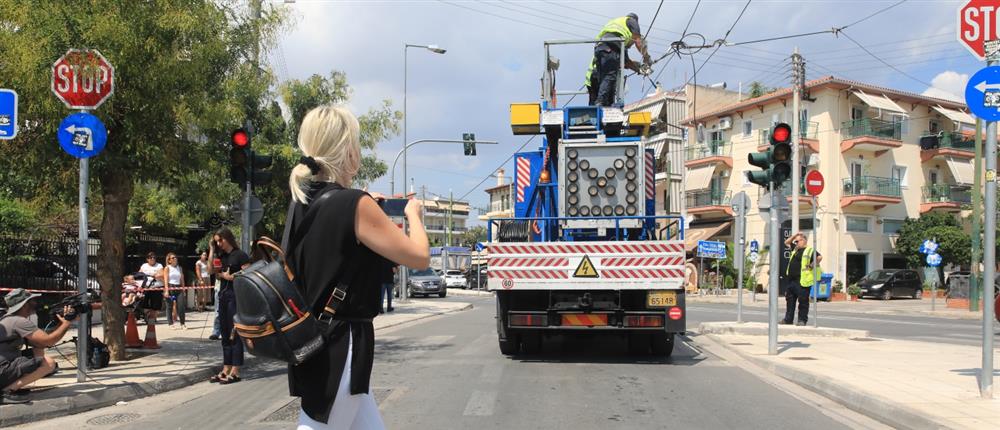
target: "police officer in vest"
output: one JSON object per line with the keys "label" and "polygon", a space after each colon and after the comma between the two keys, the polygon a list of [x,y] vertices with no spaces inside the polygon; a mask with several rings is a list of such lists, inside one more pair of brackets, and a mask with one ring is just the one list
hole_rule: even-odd
{"label": "police officer in vest", "polygon": [[[786,268],[787,287],[786,292],[786,314],[781,324],[794,324],[798,326],[806,325],[808,318],[810,292],[815,280],[818,265],[822,260],[822,256],[811,247],[807,246],[807,240],[804,234],[799,232],[785,240],[785,247],[792,246],[793,250]],[[796,303],[798,301],[799,317],[796,323],[794,319]]]}
{"label": "police officer in vest", "polygon": [[[610,106],[615,102],[620,63],[621,49],[620,42],[612,41],[596,43],[594,57],[585,77],[585,83],[588,88],[589,98],[589,105]],[[625,59],[625,67],[643,75],[648,76],[651,72],[651,60],[646,47],[641,37],[637,14],[630,13],[626,16],[612,19],[601,30],[595,39],[624,39],[626,44]],[[626,51],[634,44],[643,56],[643,65],[629,59]]]}

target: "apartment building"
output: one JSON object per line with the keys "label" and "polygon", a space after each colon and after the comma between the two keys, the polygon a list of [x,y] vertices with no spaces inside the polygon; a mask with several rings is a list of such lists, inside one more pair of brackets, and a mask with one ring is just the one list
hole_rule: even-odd
{"label": "apartment building", "polygon": [[[503,168],[497,171],[497,184],[484,190],[489,196],[489,203],[488,212],[479,216],[479,220],[483,221],[488,223],[490,219],[503,218],[511,218],[514,216],[513,207],[513,183],[505,183],[505,172]],[[489,238],[491,241],[496,239],[496,226],[494,226],[492,233],[494,237]]]}
{"label": "apartment building", "polygon": [[[800,205],[800,229],[814,240],[812,217],[814,209],[817,217],[818,249],[825,257],[821,268],[848,285],[874,269],[904,267],[905,259],[894,251],[896,235],[903,221],[932,210],[961,214],[971,202],[974,121],[964,104],[833,77],[827,77],[807,82],[800,118],[800,158],[809,168],[821,171],[827,186],[813,207],[812,199],[801,190],[794,198],[789,188],[783,193],[790,205]],[[689,221],[688,242],[708,239],[732,241],[731,195],[745,190],[751,197],[754,206],[747,217],[746,239],[766,243],[767,224],[757,211],[761,188],[746,181],[745,172],[758,169],[748,163],[746,154],[767,148],[769,128],[776,123],[794,121],[790,87],[756,98],[736,102],[689,117],[684,124],[696,131],[690,133],[685,154],[686,182],[685,207]],[[766,266],[761,269],[757,282],[766,285]]]}
{"label": "apartment building", "polygon": [[[432,199],[421,199],[424,206],[424,224],[431,246],[450,246],[458,241],[458,236],[468,230],[466,224],[469,215],[470,207],[468,202],[447,199],[447,198],[436,197]],[[451,236],[451,245],[448,241],[449,232]]]}

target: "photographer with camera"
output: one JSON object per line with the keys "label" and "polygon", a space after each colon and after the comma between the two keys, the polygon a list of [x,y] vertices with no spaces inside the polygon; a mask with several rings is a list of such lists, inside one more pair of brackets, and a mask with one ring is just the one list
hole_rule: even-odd
{"label": "photographer with camera", "polygon": [[[35,299],[41,294],[32,294],[19,287],[5,295],[4,300],[8,311],[0,320],[0,387],[3,387],[2,395],[5,401],[10,402],[26,401],[27,392],[24,387],[54,372],[56,368],[55,360],[44,355],[45,349],[55,346],[65,335],[71,326],[70,321],[76,317],[72,306],[65,306],[60,313],[53,313],[59,323],[58,327],[49,333],[39,329],[36,322],[30,317],[36,313],[37,303]],[[32,347],[33,353],[30,358],[21,355],[26,343]]]}

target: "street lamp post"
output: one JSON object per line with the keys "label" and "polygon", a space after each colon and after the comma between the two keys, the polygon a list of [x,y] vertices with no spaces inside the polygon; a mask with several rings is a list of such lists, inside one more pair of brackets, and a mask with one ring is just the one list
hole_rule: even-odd
{"label": "street lamp post", "polygon": [[[404,101],[403,112],[404,116],[403,125],[403,138],[404,146],[403,150],[404,156],[404,167],[406,164],[406,156],[407,128],[408,115],[407,108],[407,92],[408,70],[408,49],[412,47],[415,48],[424,48],[431,52],[438,54],[444,54],[446,50],[435,45],[424,45],[404,44]],[[404,197],[406,197],[407,193],[405,189],[405,176],[404,178]]]}

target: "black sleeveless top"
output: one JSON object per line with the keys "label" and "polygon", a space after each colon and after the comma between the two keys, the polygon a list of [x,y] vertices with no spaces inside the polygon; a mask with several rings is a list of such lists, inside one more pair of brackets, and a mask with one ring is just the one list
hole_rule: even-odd
{"label": "black sleeveless top", "polygon": [[[307,303],[316,303],[312,309],[313,315],[320,315],[333,286],[349,272],[353,278],[346,301],[338,310],[338,316],[353,321],[335,320],[329,325],[326,349],[298,366],[289,366],[289,381],[290,395],[301,397],[303,409],[311,419],[327,423],[346,362],[348,347],[348,332],[353,338],[353,347],[350,389],[351,394],[368,393],[374,353],[374,329],[371,321],[377,314],[380,307],[381,257],[359,242],[355,233],[355,221],[358,203],[367,193],[353,189],[346,189],[335,183],[312,183],[307,194],[311,203],[324,189],[330,193],[321,206],[309,230],[298,243],[288,245],[287,259],[299,285],[304,287]],[[293,233],[309,205],[300,205],[292,227]]]}

